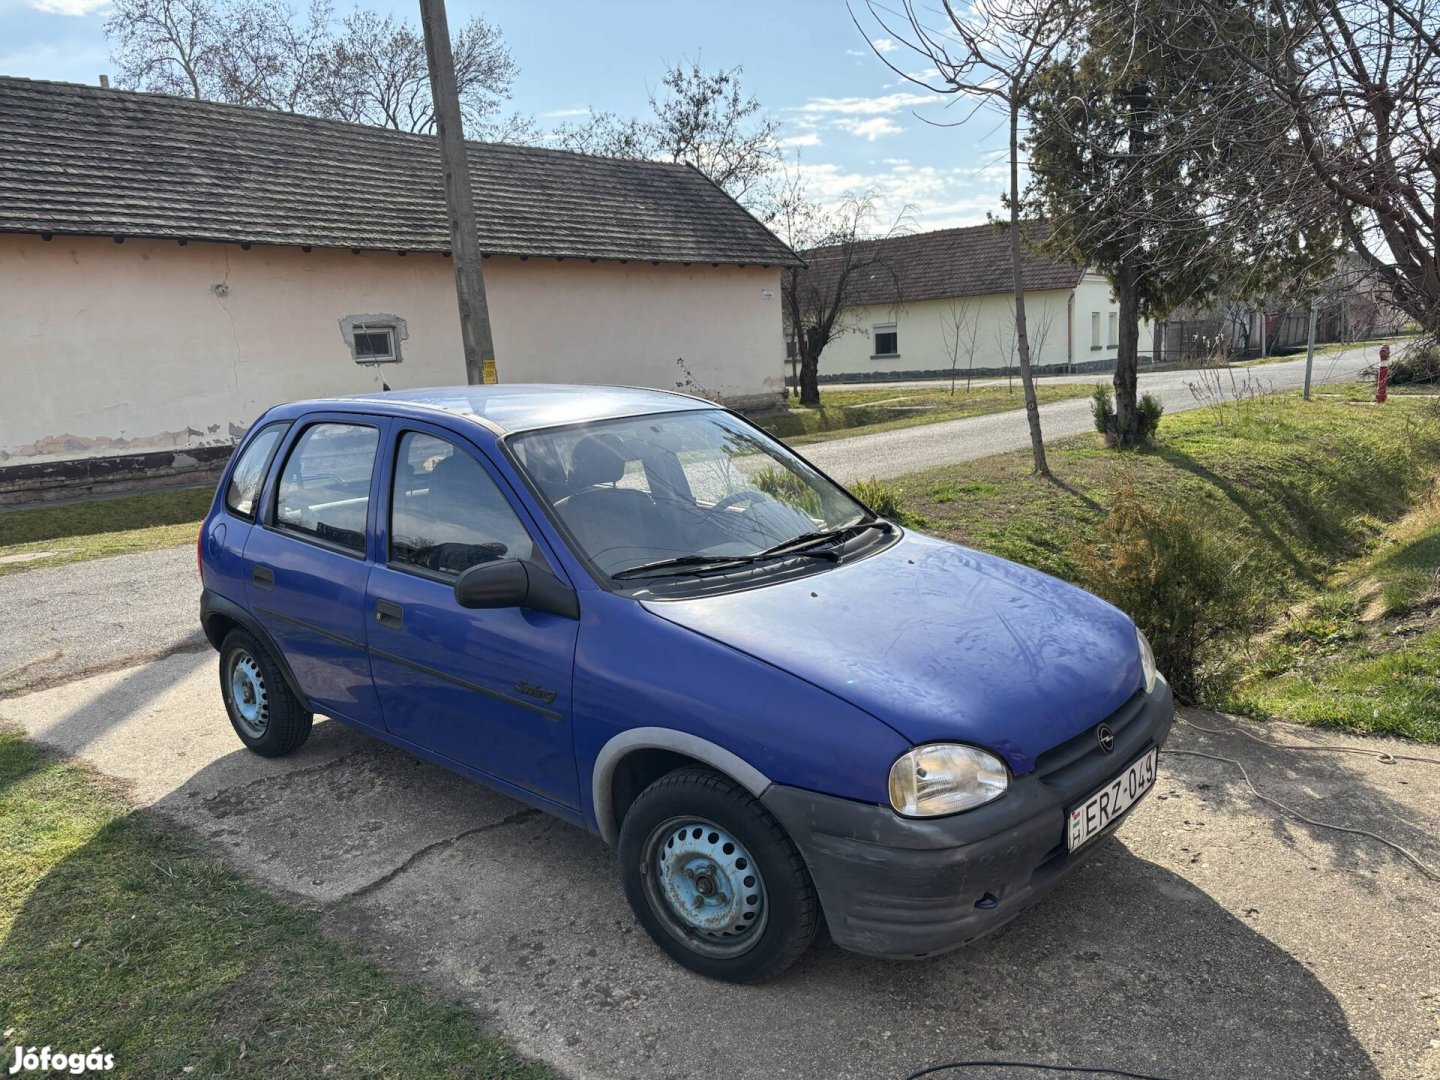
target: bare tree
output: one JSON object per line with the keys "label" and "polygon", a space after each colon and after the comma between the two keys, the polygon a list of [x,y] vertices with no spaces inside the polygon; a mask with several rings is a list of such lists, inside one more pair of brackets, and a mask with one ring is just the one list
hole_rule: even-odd
{"label": "bare tree", "polygon": [[628,119],[611,112],[591,112],[588,120],[560,125],[550,138],[562,148],[608,156],[645,158],[692,164],[741,203],[756,209],[769,195],[768,182],[775,177],[781,163],[776,134],[779,124],[765,113],[758,99],[745,93],[741,83],[742,68],[705,70],[697,63],[678,63],[666,71],[658,88],[649,94],[650,117]]}
{"label": "bare tree", "polygon": [[869,287],[877,276],[891,305],[897,310],[902,301],[902,269],[894,263],[882,241],[908,228],[908,207],[882,235],[872,231],[875,209],[875,192],[847,196],[835,207],[822,206],[808,196],[799,172],[791,172],[777,193],[772,225],[782,240],[809,260],[809,267],[789,267],[782,271],[782,310],[787,333],[796,343],[800,369],[800,402],[811,407],[819,404],[818,369],[825,348],[840,335],[861,329],[856,320],[862,286]]}
{"label": "bare tree", "polygon": [[[105,25],[120,86],[419,132],[435,130],[423,39],[410,23],[371,10],[357,9],[337,25],[329,0],[313,0],[302,13],[281,0],[116,0]],[[532,132],[528,119],[499,115],[518,70],[497,28],[476,17],[454,34],[456,74],[467,131],[472,137],[523,140]]]}
{"label": "bare tree", "polygon": [[942,314],[942,333],[951,370],[950,391],[953,397],[955,392],[959,362],[964,358],[967,375],[966,382],[967,395],[970,391],[975,357],[978,347],[981,316],[975,305],[966,299],[952,298]]}
{"label": "bare tree", "polygon": [[[1432,335],[1440,335],[1440,258],[1436,258],[1440,227],[1440,5],[1434,0],[1268,0],[1258,6],[1252,31],[1244,35],[1226,34],[1217,37],[1284,106],[1303,152],[1300,168],[1308,170],[1325,195],[1317,200],[1309,186],[1272,185],[1270,200],[1298,201],[1301,211],[1336,213],[1352,251],[1385,285],[1393,302]],[[1229,0],[1200,0],[1215,28],[1231,22]]]}
{"label": "bare tree", "polygon": [[901,78],[937,93],[971,100],[976,107],[1001,111],[1009,122],[1009,237],[1015,311],[1015,336],[1036,474],[1049,475],[1031,369],[1031,351],[1027,327],[1021,251],[1020,133],[1023,108],[1038,77],[1067,46],[1077,20],[1078,5],[1065,0],[974,0],[959,6],[952,0],[941,0],[940,13],[913,0],[900,0],[897,11],[888,0],[865,0],[870,17],[885,31],[885,37],[901,44],[921,58],[935,75],[908,73],[887,54],[872,45],[876,55]]}

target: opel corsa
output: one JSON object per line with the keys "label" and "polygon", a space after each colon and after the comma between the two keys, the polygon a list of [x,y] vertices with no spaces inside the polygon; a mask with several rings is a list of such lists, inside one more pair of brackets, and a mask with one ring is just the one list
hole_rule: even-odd
{"label": "opel corsa", "polygon": [[686,395],[626,388],[510,385],[410,391],[280,405],[258,419],[230,461],[199,538],[203,628],[219,654],[220,690],[236,734],[259,755],[284,756],[305,743],[315,712],[330,716],[596,833],[618,851],[622,886],[639,922],[670,957],[706,976],[751,982],[777,974],[806,951],[822,921],[843,948],[894,958],[924,957],[963,945],[1009,921],[1080,863],[1151,788],[1174,706],[1145,639],[1126,615],[1096,597],[1037,571],[914,532],[878,516],[794,453],[739,416]]}

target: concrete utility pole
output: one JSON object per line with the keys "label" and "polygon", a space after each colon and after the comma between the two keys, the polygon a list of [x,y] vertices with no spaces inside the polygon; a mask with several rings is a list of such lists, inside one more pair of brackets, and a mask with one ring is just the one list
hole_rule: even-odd
{"label": "concrete utility pole", "polygon": [[493,368],[494,351],[472,193],[452,51],[444,0],[419,0],[452,241],[452,254],[467,380],[471,385],[483,382],[487,360]]}
{"label": "concrete utility pole", "polygon": [[1318,304],[1317,300],[1312,299],[1310,306],[1307,345],[1307,355],[1304,379],[1303,398],[1309,401],[1311,394],[1311,385],[1317,324]]}

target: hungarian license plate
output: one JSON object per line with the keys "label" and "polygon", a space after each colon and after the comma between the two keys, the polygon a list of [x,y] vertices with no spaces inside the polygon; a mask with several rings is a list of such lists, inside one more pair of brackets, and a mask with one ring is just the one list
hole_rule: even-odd
{"label": "hungarian license plate", "polygon": [[1158,748],[1152,748],[1143,756],[1130,764],[1108,783],[1070,811],[1067,830],[1068,849],[1073,852],[1101,833],[1140,799],[1154,785],[1158,758]]}

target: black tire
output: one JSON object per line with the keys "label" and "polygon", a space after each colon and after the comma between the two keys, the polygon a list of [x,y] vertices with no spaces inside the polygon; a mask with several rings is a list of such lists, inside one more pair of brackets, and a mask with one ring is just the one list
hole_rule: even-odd
{"label": "black tire", "polygon": [[254,752],[267,757],[283,756],[299,748],[310,735],[313,718],[293,692],[269,651],[248,631],[236,628],[226,635],[220,650],[219,671],[222,695],[232,726],[243,743]]}
{"label": "black tire", "polygon": [[[752,795],[727,778],[704,767],[687,767],[662,776],[638,796],[623,819],[618,846],[625,892],[639,922],[662,949],[684,967],[708,977],[735,982],[758,982],[779,975],[803,954],[816,936],[820,913],[816,892],[800,853],[781,826]],[[699,877],[691,879],[692,887],[709,877],[709,855],[697,852],[677,854],[673,840],[688,842],[692,834],[696,845],[715,844],[714,893],[693,901],[698,908],[716,900],[720,919],[727,921],[736,910],[747,922],[725,921],[715,924],[725,929],[697,929],[684,925],[685,917],[665,898],[672,893],[665,883],[679,881],[695,864],[703,867]],[[676,858],[690,859],[686,870],[675,873]],[[744,873],[752,861],[754,873]]]}

